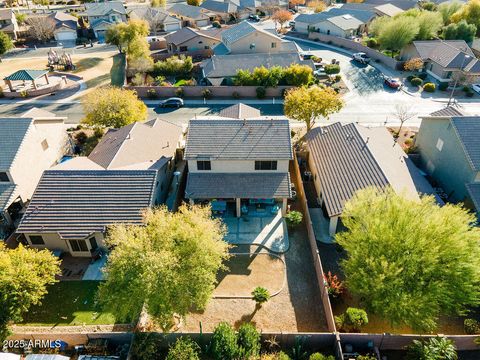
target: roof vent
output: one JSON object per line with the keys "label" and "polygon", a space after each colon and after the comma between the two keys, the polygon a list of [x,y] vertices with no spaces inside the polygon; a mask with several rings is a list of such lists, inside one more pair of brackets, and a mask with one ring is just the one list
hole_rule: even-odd
{"label": "roof vent", "polygon": [[342,16],[344,19],[348,20],[352,19],[352,16],[350,14],[346,14]]}

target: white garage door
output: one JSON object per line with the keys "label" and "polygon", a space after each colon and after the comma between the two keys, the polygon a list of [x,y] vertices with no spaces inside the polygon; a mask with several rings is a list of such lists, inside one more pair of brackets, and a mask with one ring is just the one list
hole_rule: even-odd
{"label": "white garage door", "polygon": [[56,35],[58,41],[73,40],[77,39],[75,38],[77,37],[75,32],[57,32]]}

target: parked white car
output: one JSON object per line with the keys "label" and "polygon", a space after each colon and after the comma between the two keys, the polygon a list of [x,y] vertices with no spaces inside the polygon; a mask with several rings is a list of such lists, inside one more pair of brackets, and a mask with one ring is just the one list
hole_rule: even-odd
{"label": "parked white car", "polygon": [[363,64],[367,64],[370,62],[370,58],[368,57],[366,53],[362,52],[358,52],[360,53],[355,53],[352,55],[353,59],[354,60],[359,62]]}
{"label": "parked white car", "polygon": [[472,84],[472,90],[479,94],[480,94],[480,84]]}

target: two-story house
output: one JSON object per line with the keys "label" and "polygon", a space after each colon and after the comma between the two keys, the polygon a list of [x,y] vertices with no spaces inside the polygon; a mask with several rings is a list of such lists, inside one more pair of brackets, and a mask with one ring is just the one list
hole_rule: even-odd
{"label": "two-story house", "polygon": [[88,257],[98,250],[105,248],[104,238],[108,226],[117,223],[141,224],[143,220],[142,214],[144,209],[164,203],[167,195],[175,166],[176,152],[182,141],[182,128],[169,122],[157,119],[143,123],[134,123],[121,128],[108,131],[88,157],[76,157],[44,172],[16,232],[24,235],[27,242],[32,247],[49,249],[69,253],[73,256]]}
{"label": "two-story house", "polygon": [[105,38],[105,34],[108,27],[114,24],[127,21],[127,17],[126,10],[122,2],[118,1],[106,1],[108,2],[92,3],[85,3],[86,13],[90,26],[99,42],[104,42]]}
{"label": "two-story house", "polygon": [[293,158],[289,121],[285,119],[262,119],[207,118],[190,120],[189,124],[184,157],[187,161],[189,170],[185,193],[185,197],[192,202],[200,202],[216,200],[221,200],[235,208],[235,213],[238,218],[242,215],[242,208],[255,203],[264,203],[277,204],[285,216],[287,208],[287,199],[291,197],[291,185],[289,175],[289,163]]}
{"label": "two-story house", "polygon": [[[8,228],[12,226],[19,217],[25,203],[29,201],[44,170],[56,164],[69,149],[69,144],[64,123],[65,118],[56,116],[44,110],[33,108],[20,117],[12,118],[0,118],[0,227]],[[0,233],[4,232],[0,228]]]}
{"label": "two-story house", "polygon": [[15,14],[12,9],[8,8],[6,9],[0,9],[0,30],[8,35],[13,39],[17,40],[17,34],[19,30],[19,27],[16,19]]}
{"label": "two-story house", "polygon": [[455,202],[463,202],[471,208],[475,207],[480,212],[480,143],[478,139],[480,135],[480,116],[465,116],[455,108],[448,107],[422,118],[421,126],[415,140],[415,144],[418,148],[421,158],[421,162],[426,171],[444,190],[450,201]]}

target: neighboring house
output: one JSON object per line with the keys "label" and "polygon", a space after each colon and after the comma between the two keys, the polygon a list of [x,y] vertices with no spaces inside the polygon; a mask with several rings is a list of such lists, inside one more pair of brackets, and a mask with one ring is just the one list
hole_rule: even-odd
{"label": "neighboring house", "polygon": [[216,14],[208,10],[201,7],[193,6],[181,3],[177,3],[168,8],[167,10],[169,14],[181,20],[182,22],[182,27],[190,26],[191,27],[202,27],[207,26],[216,18]]}
{"label": "neighboring house", "polygon": [[16,40],[19,29],[19,27],[13,10],[9,8],[5,8],[7,9],[0,9],[0,30],[8,35],[13,39]]}
{"label": "neighboring house", "polygon": [[307,65],[314,69],[314,65],[313,60],[303,60],[296,51],[291,53],[275,53],[267,54],[263,53],[251,54],[225,55],[215,55],[201,63],[202,76],[205,82],[212,85],[231,85],[235,76],[239,70],[248,70],[252,71],[257,67],[263,66],[270,69],[273,66],[288,67],[293,64]]}
{"label": "neighboring house", "polygon": [[480,116],[465,116],[455,108],[446,108],[422,118],[421,126],[415,140],[421,159],[422,165],[426,171],[442,188],[445,192],[450,202],[464,202],[468,207],[480,212],[480,144],[478,140],[480,136]]}
{"label": "neighboring house", "polygon": [[345,4],[350,6],[361,5],[377,7],[382,5],[389,4],[406,11],[410,9],[418,7],[418,1],[412,0],[364,0],[363,3],[359,4],[353,3],[349,4]]}
{"label": "neighboring house", "polygon": [[441,83],[454,81],[457,77],[465,77],[465,83],[476,83],[480,77],[480,60],[476,58],[471,49],[464,40],[430,40],[428,41],[414,41],[413,44],[406,46],[402,51],[400,56],[402,60],[407,60],[413,58],[421,58],[424,62],[424,68],[428,74]]}
{"label": "neighboring house", "polygon": [[404,12],[404,10],[398,7],[391,3],[387,3],[380,5],[376,6],[373,8],[376,14],[380,16],[384,16],[393,17],[400,14]]}
{"label": "neighboring house", "polygon": [[248,21],[242,21],[242,22],[223,31],[221,35],[222,43],[217,46],[214,50],[216,55],[234,54],[273,53],[289,52],[288,53],[299,51],[296,45],[293,41],[284,40],[272,32],[266,30],[259,27]]}
{"label": "neighboring house", "polygon": [[107,1],[109,2],[93,3],[85,3],[86,13],[90,26],[94,32],[96,37],[100,42],[104,42],[105,38],[105,33],[109,26],[118,23],[127,21],[127,16],[125,8],[122,2],[118,1]]}
{"label": "neighboring house", "polygon": [[25,203],[29,201],[44,170],[48,169],[57,163],[70,148],[64,124],[65,118],[56,116],[49,112],[34,107],[20,117],[12,118],[0,117],[0,222],[0,226],[12,226],[19,217]]}
{"label": "neighboring house", "polygon": [[134,123],[121,128],[108,131],[88,157],[77,157],[58,165],[52,169],[45,171],[16,232],[24,235],[30,245],[37,248],[46,248],[69,253],[73,256],[89,257],[98,248],[105,248],[104,238],[107,227],[116,223],[141,224],[144,209],[163,203],[167,196],[175,164],[176,151],[182,140],[182,130],[179,126],[158,119],[142,123]]}
{"label": "neighboring house", "polygon": [[339,227],[339,219],[343,211],[345,203],[352,198],[356,191],[372,186],[380,189],[390,186],[399,194],[403,193],[411,199],[419,199],[419,193],[434,194],[433,190],[425,178],[415,166],[399,145],[395,143],[393,138],[386,128],[380,127],[369,128],[353,123],[343,125],[337,122],[331,125],[312,129],[306,136],[309,153],[308,162],[318,197],[318,202],[329,219],[329,234],[333,236]]}
{"label": "neighboring house", "polygon": [[47,19],[51,19],[55,24],[54,36],[56,41],[75,41],[77,38],[77,31],[78,19],[73,16],[60,11],[56,11],[48,16]]}
{"label": "neighboring house", "polygon": [[471,48],[474,53],[477,57],[480,57],[480,39],[474,39],[473,44],[472,42]]}
{"label": "neighboring house", "polygon": [[223,1],[215,0],[205,0],[199,7],[206,9],[207,11],[215,13],[219,18],[225,22],[232,20],[238,19],[239,6],[232,1],[228,0]]}
{"label": "neighboring house", "polygon": [[[397,4],[390,2],[386,2],[378,4],[372,3],[368,3],[362,2],[364,3],[347,3],[342,5],[340,9],[347,10],[358,10],[369,11],[373,12],[378,16],[385,16],[392,17],[401,13],[405,11],[408,7],[405,9]],[[415,4],[411,2],[408,2],[409,5],[415,6]]]}
{"label": "neighboring house", "polygon": [[212,31],[206,30],[205,31],[194,29],[189,27],[185,27],[164,37],[167,44],[167,51],[170,53],[205,50],[211,49],[221,42],[220,37],[217,30]]}
{"label": "neighboring house", "polygon": [[155,36],[159,33],[176,31],[182,28],[182,23],[179,19],[169,15],[167,11],[162,8],[154,8],[147,6],[143,6],[134,9],[129,12],[130,19],[137,19],[144,20],[148,22],[150,26],[150,35]]}
{"label": "neighboring house", "polygon": [[256,108],[240,103],[228,107],[220,111],[218,116],[221,117],[235,119],[245,119],[260,118],[261,114],[260,110]]}
{"label": "neighboring house", "polygon": [[286,215],[287,205],[287,199],[291,197],[291,186],[289,174],[289,162],[293,159],[289,120],[241,119],[228,118],[226,119],[191,119],[189,124],[184,157],[187,161],[189,170],[185,193],[185,197],[192,202],[218,200],[234,205],[236,216],[241,216],[242,208],[255,203],[259,203],[275,205],[282,209],[282,214]]}
{"label": "neighboring house", "polygon": [[295,31],[302,33],[317,32],[329,35],[332,35],[345,38],[363,34],[363,33],[368,32],[368,26],[370,23],[376,16],[375,11],[346,9],[342,8],[333,8],[327,11],[311,14],[302,14],[296,17],[295,22]]}

